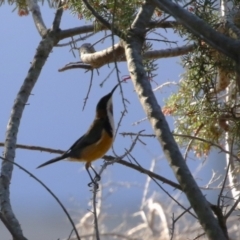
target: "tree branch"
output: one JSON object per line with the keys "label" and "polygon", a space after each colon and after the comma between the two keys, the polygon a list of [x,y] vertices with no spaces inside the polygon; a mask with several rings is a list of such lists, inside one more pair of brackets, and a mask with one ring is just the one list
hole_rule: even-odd
{"label": "tree branch", "polygon": [[161,50],[157,50],[149,51],[143,54],[143,59],[155,59],[171,57],[181,56],[188,53],[192,51],[196,48],[196,45],[194,44],[190,44],[192,45],[188,45],[174,48],[165,49]]}
{"label": "tree branch", "polygon": [[[83,26],[69,29],[65,30],[61,30],[58,34],[58,36],[57,36],[59,40],[62,40],[66,38],[72,37],[76,35],[87,33],[93,32],[95,30],[94,25],[85,25],[87,26]],[[102,30],[106,29],[104,28],[102,29],[100,30]]]}
{"label": "tree branch", "polygon": [[61,20],[62,14],[63,14],[62,1],[59,1],[58,8],[56,12],[54,20],[52,26],[52,31],[56,31],[60,29],[59,28]]}
{"label": "tree branch", "polygon": [[[62,30],[58,33],[57,37],[60,41],[61,40],[71,37],[81,34],[87,33],[95,31],[95,29],[94,25],[84,25],[86,26],[77,27],[64,30]],[[157,28],[171,28],[176,27],[180,25],[178,22],[174,21],[152,21],[148,24],[148,28],[152,29]],[[108,28],[102,25],[99,31],[105,30],[109,30]]]}
{"label": "tree branch", "polygon": [[[91,49],[91,44],[87,43],[83,44],[80,48],[80,55],[82,60],[83,61],[78,63],[76,62],[69,64],[66,65],[58,70],[60,72],[67,70],[79,68],[90,70],[96,69],[101,67],[107,64],[112,63],[115,61],[120,62],[126,61],[126,57],[124,51],[123,44],[120,42],[108,48],[101,51],[95,52],[94,53]],[[157,50],[149,51],[143,54],[143,59],[155,59],[171,57],[181,56],[190,52],[193,51],[196,46],[195,44],[179,47],[160,50]],[[119,57],[117,58],[117,60],[115,56]]]}
{"label": "tree branch", "polygon": [[[235,158],[236,158],[237,161],[240,161],[240,160],[237,155],[236,155],[229,151],[225,149],[220,145],[206,139],[195,136],[190,135],[182,134],[173,133],[173,136],[181,137],[199,141],[207,143],[210,145],[215,147],[219,149],[223,152],[228,154]],[[137,136],[138,134],[139,133],[123,132],[121,133],[119,133],[123,136]],[[140,137],[156,137],[156,135],[154,134],[139,134]],[[0,145],[1,147],[1,142]]]}
{"label": "tree branch", "polygon": [[[179,184],[176,183],[163,177],[160,175],[150,171],[146,169],[136,165],[128,162],[128,161],[122,159],[118,159],[115,161],[116,159],[115,157],[107,155],[106,155],[102,157],[105,161],[113,163],[112,162],[114,161],[115,164],[115,162],[133,169],[139,171],[137,172],[143,173],[149,176],[165,183],[177,189],[182,191],[182,189]],[[33,146],[20,144],[16,144],[16,148],[28,150],[38,151],[51,153],[62,154],[66,151],[49,148],[48,148],[37,146]],[[4,144],[4,143],[0,143],[0,147],[5,145]]]}
{"label": "tree branch", "polygon": [[218,32],[211,27],[204,21],[175,3],[171,1],[167,0],[147,0],[159,8],[171,15],[175,18],[186,28],[195,35],[201,39],[202,39],[211,46],[234,60],[238,60],[238,54],[240,46],[240,42],[231,38],[227,37],[221,33]]}
{"label": "tree branch", "polygon": [[[101,51],[95,52],[92,51],[91,44],[86,43],[81,46],[79,50],[81,59],[84,64],[89,64],[93,69],[95,68],[99,68],[107,64],[118,60],[119,58],[120,62],[124,54],[124,49],[121,42],[120,42],[116,44],[115,45]],[[91,47],[87,47],[88,44]]]}
{"label": "tree branch", "polygon": [[47,29],[43,20],[40,9],[38,5],[38,1],[36,0],[27,0],[27,2],[29,9],[32,13],[32,16],[36,27],[39,33],[42,37],[46,35],[47,31]]}
{"label": "tree branch", "polygon": [[36,0],[32,0],[34,1],[29,2],[31,8],[34,16],[36,15],[35,23],[41,35],[46,33],[45,38],[40,42],[28,73],[17,95],[13,105],[9,121],[7,127],[6,136],[5,141],[4,158],[10,161],[2,161],[2,164],[0,180],[0,207],[2,215],[4,219],[14,230],[14,235],[16,239],[21,240],[27,239],[23,236],[23,233],[20,225],[12,210],[10,199],[10,184],[12,176],[13,168],[13,163],[15,156],[15,151],[17,139],[18,130],[20,125],[21,118],[29,97],[34,86],[47,59],[56,41],[55,32],[49,31],[49,33],[45,32],[45,26],[37,21],[42,21],[39,9],[36,10],[38,7]]}
{"label": "tree branch", "polygon": [[[118,163],[124,166],[126,166],[137,171],[141,173],[143,173],[149,176],[150,177],[158,180],[173,187],[174,188],[179,190],[182,191],[182,189],[180,185],[160,175],[146,169],[129,162],[121,159],[115,162]],[[103,159],[107,161],[112,161],[116,159],[117,158],[110,156],[107,155],[103,156]]]}
{"label": "tree branch", "polygon": [[182,189],[186,195],[190,203],[197,215],[201,224],[210,240],[224,240],[226,239],[217,221],[214,216],[208,203],[196,183],[188,168],[174,139],[160,107],[156,99],[146,75],[142,61],[141,51],[144,41],[145,31],[147,24],[150,20],[154,10],[154,6],[148,1],[142,5],[142,8],[138,14],[128,34],[129,38],[125,44],[125,52],[127,59],[129,72],[140,101],[150,122],[158,140],[163,148],[163,151]]}
{"label": "tree branch", "polygon": [[125,35],[118,29],[117,29],[108,22],[100,15],[95,11],[93,7],[89,4],[87,0],[82,0],[87,8],[98,21],[109,30],[110,30],[115,34],[120,37],[120,38],[125,39]]}

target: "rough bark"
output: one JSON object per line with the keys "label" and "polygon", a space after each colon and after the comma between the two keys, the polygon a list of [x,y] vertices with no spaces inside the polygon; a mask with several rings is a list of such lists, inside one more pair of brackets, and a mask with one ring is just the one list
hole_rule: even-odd
{"label": "rough bark", "polygon": [[236,40],[226,36],[223,34],[215,30],[207,23],[203,20],[199,18],[195,15],[189,12],[185,9],[171,1],[167,0],[150,0],[155,6],[170,14],[172,16],[178,21],[187,29],[201,39],[202,39],[208,44],[217,50],[236,61],[238,61],[238,54],[240,46],[240,42]]}
{"label": "rough bark", "polygon": [[[19,128],[22,115],[26,104],[33,88],[49,55],[51,52],[56,41],[55,35],[55,31],[48,31],[48,33],[43,29],[46,29],[42,20],[41,27],[36,23],[36,19],[40,19],[41,14],[39,15],[40,11],[39,11],[37,3],[33,0],[30,7],[35,22],[38,30],[41,35],[42,35],[44,31],[45,36],[43,40],[40,42],[28,73],[17,95],[13,105],[9,121],[7,127],[5,142],[4,154],[3,155],[6,160],[14,161],[15,156],[15,152],[17,140],[17,136]],[[17,219],[12,209],[10,198],[10,184],[12,176],[13,168],[13,164],[8,161],[2,161],[2,165],[0,179],[0,206],[1,218],[4,223],[11,233],[14,239],[19,240],[26,240],[23,234],[20,224]],[[62,13],[62,10],[58,10],[55,18],[54,25],[54,29],[57,29],[59,26]]]}
{"label": "rough bark", "polygon": [[150,3],[144,3],[142,9],[137,16],[128,35],[128,39],[125,44],[125,52],[127,59],[129,72],[140,101],[151,124],[156,136],[162,147],[165,155],[182,189],[186,195],[191,205],[196,213],[205,232],[209,239],[214,240],[222,240],[226,239],[212,212],[210,207],[195,181],[185,162],[169,128],[169,127],[153,93],[151,86],[146,76],[142,61],[141,51],[144,40],[144,30],[152,15],[154,8]]}

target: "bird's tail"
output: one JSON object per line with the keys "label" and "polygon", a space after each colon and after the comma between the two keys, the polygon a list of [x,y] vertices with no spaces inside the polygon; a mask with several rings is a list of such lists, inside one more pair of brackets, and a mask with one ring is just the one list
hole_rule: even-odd
{"label": "bird's tail", "polygon": [[37,169],[45,166],[53,163],[64,159],[68,157],[68,155],[66,154],[64,154],[60,156],[52,159],[38,166]]}

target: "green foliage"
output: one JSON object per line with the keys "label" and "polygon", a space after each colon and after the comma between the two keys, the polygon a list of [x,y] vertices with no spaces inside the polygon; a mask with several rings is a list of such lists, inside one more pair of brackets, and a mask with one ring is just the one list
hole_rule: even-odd
{"label": "green foliage", "polygon": [[[158,68],[158,64],[156,64],[156,60],[150,59],[144,59],[143,62],[144,68],[146,72],[146,74],[149,80],[151,80],[157,75],[154,73]],[[153,50],[152,48],[152,44],[149,42],[145,42],[145,43],[142,50],[142,54],[144,54],[146,52]]]}
{"label": "green foliage", "polygon": [[[232,62],[225,57],[221,60],[222,56],[214,51],[206,45],[199,44],[200,47],[190,54],[184,57],[183,61],[186,71],[179,85],[179,90],[168,99],[164,108],[164,113],[173,115],[175,117],[176,133],[185,134],[199,137],[220,145],[222,144],[225,136],[224,132],[228,131],[233,138],[239,142],[239,130],[240,122],[233,110],[237,108],[236,101],[236,97],[231,96],[231,101],[224,101],[225,99],[224,93],[217,91],[217,87],[219,75],[219,69],[222,69],[227,72],[227,76],[234,82],[233,68],[234,66]],[[200,156],[208,154],[211,144],[199,141],[194,141],[191,146],[191,147],[199,157]],[[187,144],[190,140],[186,138],[178,137],[177,140],[181,145]],[[232,90],[232,95],[236,94],[236,90]]]}
{"label": "green foliage", "polygon": [[[15,9],[14,7],[13,11],[17,9],[18,10],[18,14],[21,16],[26,15],[28,15],[27,3],[26,0],[16,0],[18,1],[13,0],[9,0],[7,1],[9,5],[15,5]],[[4,3],[6,2],[4,0],[0,0],[0,6]]]}
{"label": "green foliage", "polygon": [[[95,0],[93,1],[88,1],[90,5],[94,8],[94,10],[106,20],[112,24],[117,28],[123,32],[125,32],[130,26],[130,24],[136,15],[138,9],[141,5],[143,1],[135,0],[113,0],[103,1]],[[71,9],[74,14],[78,14],[82,18],[86,19],[87,20],[94,20],[94,17],[88,9],[87,9],[82,1],[74,0],[70,0],[67,4],[68,8]]]}
{"label": "green foliage", "polygon": [[[236,114],[237,104],[237,97],[236,89],[231,89],[228,102],[226,96],[224,91],[229,84],[234,86],[235,80],[234,71],[235,67],[233,62],[225,56],[219,53],[183,29],[179,29],[181,35],[185,36],[189,40],[196,40],[198,47],[193,52],[182,58],[183,66],[187,69],[180,82],[178,92],[174,94],[166,101],[166,105],[163,110],[165,114],[170,114],[174,116],[176,128],[175,133],[199,137],[213,143],[221,145],[224,143],[225,133],[229,131],[229,135],[239,145],[240,136],[240,123],[238,114]],[[205,20],[217,30],[229,36],[228,31],[221,22],[221,18],[217,14],[215,6],[215,1],[204,1],[200,0],[195,2],[195,14]],[[195,140],[191,143],[191,149],[195,152],[197,156],[207,155],[212,145],[213,144]],[[177,137],[175,138],[182,146],[189,143],[189,138]]]}

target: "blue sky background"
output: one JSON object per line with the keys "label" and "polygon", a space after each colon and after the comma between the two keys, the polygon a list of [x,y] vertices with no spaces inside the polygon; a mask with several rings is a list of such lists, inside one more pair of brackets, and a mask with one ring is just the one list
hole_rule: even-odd
{"label": "blue sky background", "polygon": [[[66,150],[70,147],[75,140],[85,133],[94,117],[96,104],[101,97],[109,92],[117,82],[114,72],[101,89],[99,85],[113,68],[113,64],[101,68],[99,76],[95,70],[92,89],[84,111],[82,111],[83,101],[86,96],[90,80],[91,73],[80,69],[67,71],[59,73],[58,69],[67,63],[80,60],[73,56],[68,47],[54,48],[47,61],[25,108],[18,135],[18,143]],[[14,100],[25,78],[38,45],[41,39],[36,29],[31,16],[19,17],[16,11],[12,13],[13,7],[6,4],[0,7],[0,30],[1,34],[0,43],[0,95],[1,99],[0,104],[1,113],[0,124],[0,142],[4,141],[7,123]],[[11,186],[11,197],[13,209],[19,221],[27,238],[36,240],[64,238],[68,236],[71,227],[65,215],[53,198],[35,181],[15,166]],[[56,156],[53,154],[17,149],[16,156],[16,161],[44,182],[58,197],[69,211],[75,222],[90,209],[91,191],[87,185],[90,181],[83,164],[64,161],[53,164],[41,169],[35,170],[38,165]],[[146,176],[115,163],[113,166],[109,166],[102,176],[101,182],[104,186],[103,197],[103,210],[116,217],[137,211],[140,207]],[[157,159],[155,171],[161,175],[176,181],[162,153],[159,143],[153,139],[143,139],[147,145],[138,144],[132,153],[142,166],[149,169],[152,160]],[[125,97],[129,100],[128,112],[121,125],[119,132],[137,132],[144,129],[146,133],[152,133],[151,127],[147,121],[135,126],[133,123],[145,117],[143,110],[138,100],[131,81],[122,85]],[[168,81],[178,81],[183,71],[181,67],[179,58],[159,59],[158,75],[154,80],[158,85]],[[61,23],[61,30],[86,24],[84,20],[80,20],[65,10]],[[131,143],[131,138],[118,135],[114,145],[115,152],[120,156]],[[119,89],[115,92],[113,101],[116,126],[123,110],[122,102]],[[51,27],[55,11],[46,5],[41,7],[43,18],[47,27]],[[149,197],[155,192],[164,205],[168,206],[170,199],[152,182],[148,193]],[[199,184],[203,185],[211,174],[211,168],[205,167],[197,176]],[[164,100],[173,88],[166,87],[161,91],[155,92],[161,107]],[[0,221],[0,231],[2,240],[10,239],[10,235]],[[126,63],[119,63],[120,77],[128,74]],[[87,42],[94,43],[106,33],[102,32],[78,45]],[[101,50],[112,44],[107,40],[96,45],[96,50]],[[194,172],[199,163],[199,160],[189,160],[188,165]],[[158,42],[153,45],[158,50],[166,47],[164,43]],[[99,168],[104,161],[100,160],[94,163],[95,170]],[[173,189],[165,185],[163,186],[171,193]],[[219,162],[219,156],[211,158],[215,161]],[[161,30],[161,34],[166,34],[165,30]],[[112,155],[112,149],[107,153]],[[153,87],[158,86],[152,82]],[[171,34],[173,38],[177,36]],[[172,127],[172,122],[168,116]]]}

